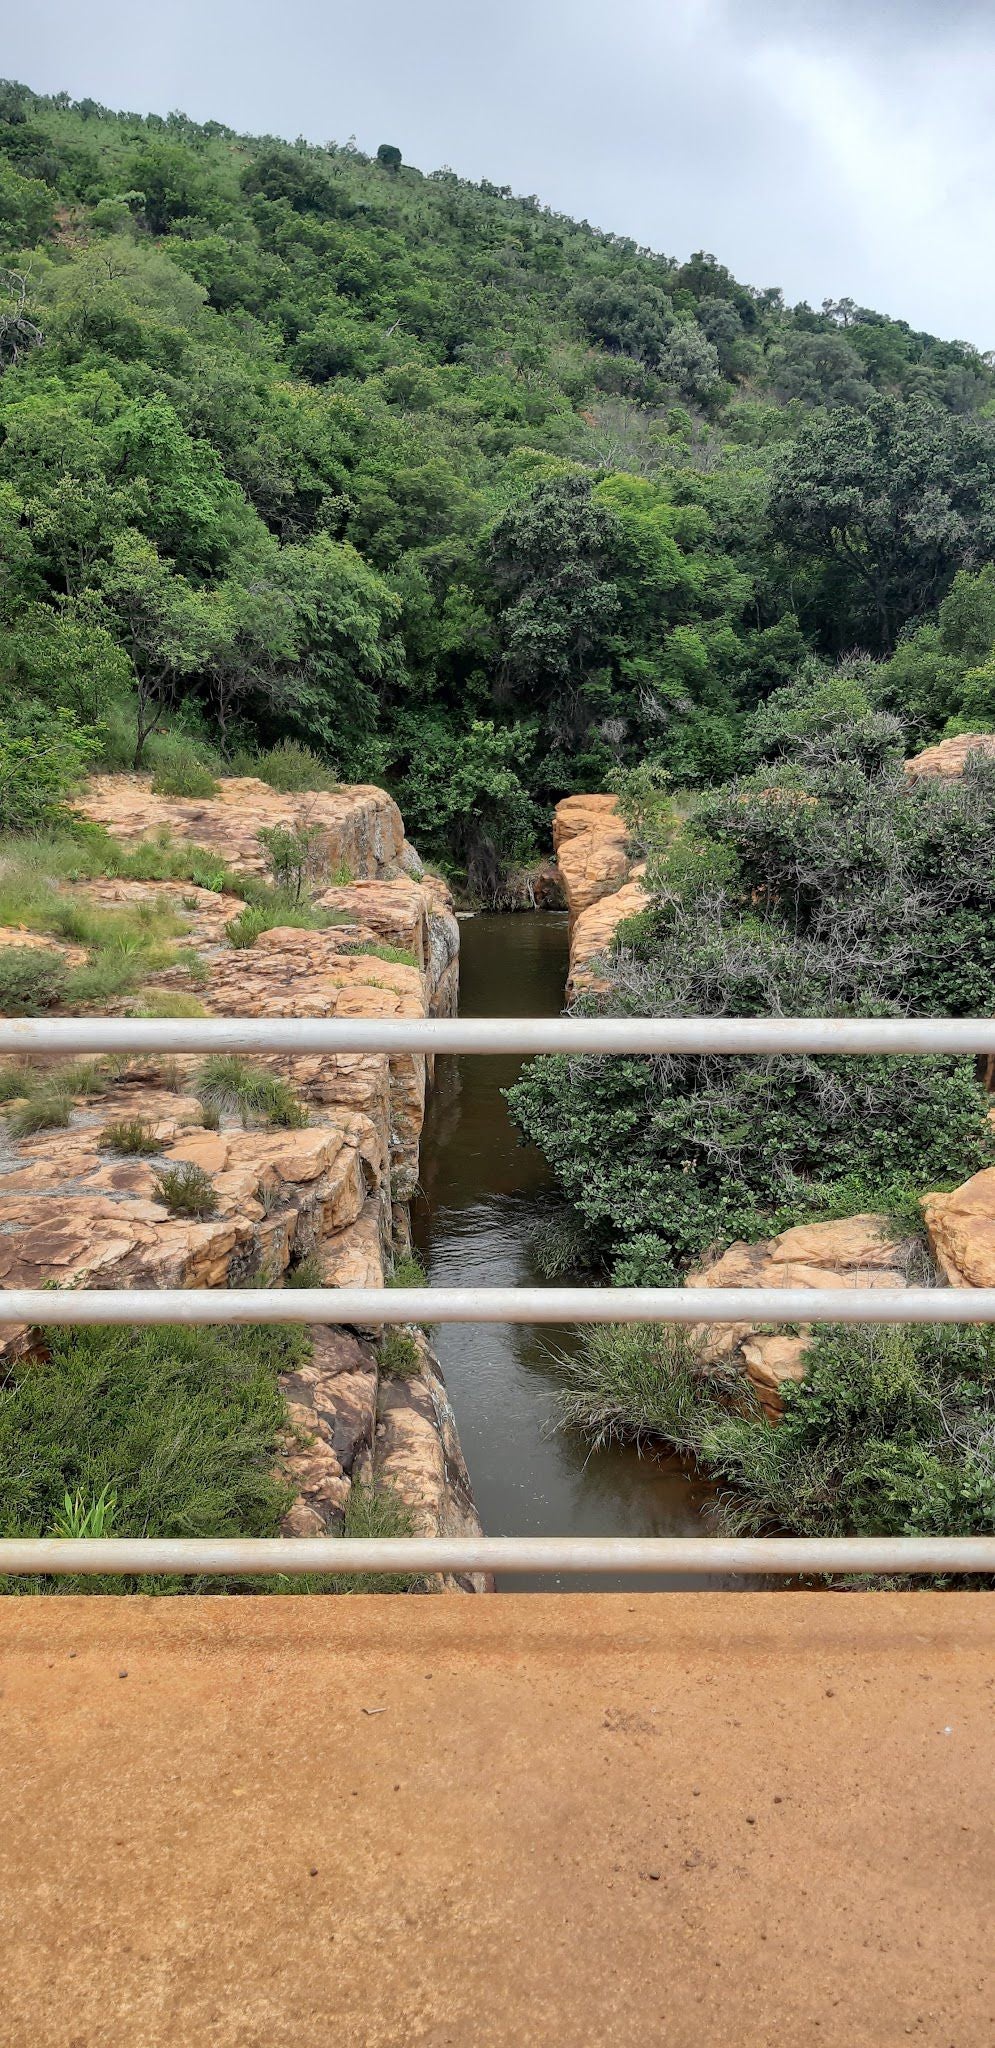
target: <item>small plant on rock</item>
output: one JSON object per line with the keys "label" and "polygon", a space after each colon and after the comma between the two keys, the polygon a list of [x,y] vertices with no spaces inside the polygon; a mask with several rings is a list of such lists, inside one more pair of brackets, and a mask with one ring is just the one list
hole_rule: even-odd
{"label": "small plant on rock", "polygon": [[100,1138],[100,1149],[110,1151],[121,1156],[151,1156],[161,1149],[152,1128],[145,1122],[138,1118],[115,1122],[106,1126]]}
{"label": "small plant on rock", "polygon": [[252,1116],[280,1128],[304,1128],[309,1122],[308,1111],[288,1082],[266,1071],[253,1068],[234,1055],[218,1055],[206,1061],[197,1080],[196,1091],[202,1103],[220,1114],[239,1115],[244,1123]]}
{"label": "small plant on rock", "polygon": [[8,1129],[12,1137],[21,1138],[33,1135],[47,1129],[63,1128],[69,1125],[72,1109],[72,1097],[64,1090],[43,1087],[12,1109],[7,1118]]}
{"label": "small plant on rock", "polygon": [[421,1356],[415,1339],[408,1331],[401,1329],[391,1329],[385,1333],[377,1348],[377,1357],[380,1370],[385,1377],[397,1379],[407,1379],[417,1375],[421,1366]]}
{"label": "small plant on rock", "polygon": [[210,1178],[197,1164],[187,1161],[177,1166],[164,1168],[155,1177],[155,1187],[158,1198],[173,1215],[204,1218],[215,1213],[218,1206],[218,1197]]}

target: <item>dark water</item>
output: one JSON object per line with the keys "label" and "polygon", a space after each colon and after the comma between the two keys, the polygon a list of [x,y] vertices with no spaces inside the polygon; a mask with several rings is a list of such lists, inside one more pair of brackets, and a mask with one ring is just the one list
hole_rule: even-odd
{"label": "dark water", "polygon": [[[439,1325],[433,1339],[444,1369],[482,1523],[489,1535],[700,1535],[711,1492],[675,1458],[640,1457],[629,1448],[592,1452],[578,1434],[555,1429],[557,1376],[550,1354],[577,1346],[576,1331],[547,1326]],[[513,1058],[479,1056],[439,1061],[422,1143],[422,1199],[414,1205],[415,1239],[433,1285],[543,1285],[530,1240],[551,1196],[551,1177],[539,1152],[518,1143],[501,1091],[515,1079],[520,1063]],[[567,965],[566,917],[548,913],[475,916],[462,922],[461,1015],[557,1015],[562,1007]],[[569,1583],[556,1578],[508,1579],[508,1586],[611,1586],[622,1579],[570,1577]],[[711,1582],[687,1577],[686,1585]]]}

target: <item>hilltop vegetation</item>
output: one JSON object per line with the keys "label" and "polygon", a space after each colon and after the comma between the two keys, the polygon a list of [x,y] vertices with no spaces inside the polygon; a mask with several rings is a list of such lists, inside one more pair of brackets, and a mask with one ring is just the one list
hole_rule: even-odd
{"label": "hilltop vegetation", "polygon": [[984,356],[843,300],[814,310],[740,283],[710,254],[681,263],[494,186],[404,165],[400,151],[240,137],[219,124],[125,113],[0,85],[0,758],[43,752],[63,786],[88,761],[211,769],[289,740],[315,749],[333,773],[385,782],[399,798],[411,833],[486,890],[543,835],[551,802],[646,758],[692,787],[733,772],[744,721],[812,650],[830,658],[858,644],[891,661],[895,691],[914,696],[920,733],[989,714],[992,617],[965,633],[950,590],[995,559],[995,374]]}

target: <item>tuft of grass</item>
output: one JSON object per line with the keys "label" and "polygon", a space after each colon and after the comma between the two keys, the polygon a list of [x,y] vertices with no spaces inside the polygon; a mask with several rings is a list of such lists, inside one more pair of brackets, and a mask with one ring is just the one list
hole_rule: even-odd
{"label": "tuft of grass", "polygon": [[309,1122],[309,1112],[289,1083],[266,1071],[251,1067],[235,1055],[217,1055],[206,1061],[197,1078],[194,1089],[203,1104],[222,1114],[239,1115],[244,1123],[254,1117],[281,1128],[304,1128]]}
{"label": "tuft of grass", "polygon": [[587,1327],[577,1353],[557,1355],[558,1368],[566,1385],[558,1398],[562,1423],[579,1429],[600,1449],[614,1442],[645,1443],[656,1439],[686,1453],[698,1450],[707,1427],[728,1415],[730,1400],[745,1398],[741,1376],[703,1368],[695,1341],[684,1329],[664,1325],[623,1324]]}
{"label": "tuft of grass", "polygon": [[154,1176],[157,1197],[173,1215],[204,1218],[215,1213],[218,1207],[218,1196],[209,1177],[196,1163],[185,1161],[174,1167],[165,1167]]}
{"label": "tuft of grass", "polygon": [[389,964],[396,964],[417,968],[420,964],[412,950],[394,946],[386,942],[367,943],[363,942],[355,942],[343,946],[342,950],[350,954],[373,957]]}
{"label": "tuft of grass", "polygon": [[32,1094],[37,1091],[40,1078],[39,1070],[29,1064],[18,1061],[13,1061],[0,1067],[0,1103],[6,1103]]}
{"label": "tuft of grass", "polygon": [[77,1489],[74,1495],[67,1492],[64,1496],[62,1508],[55,1515],[50,1533],[57,1538],[77,1539],[104,1538],[112,1533],[117,1510],[117,1494],[105,1483],[96,1497],[88,1500],[81,1489]]}
{"label": "tuft of grass", "polygon": [[55,1087],[41,1088],[36,1090],[26,1101],[18,1103],[8,1114],[7,1125],[10,1135],[16,1139],[27,1137],[48,1129],[63,1128],[69,1125],[73,1106],[71,1095]]}
{"label": "tuft of grass", "polygon": [[273,748],[256,755],[241,752],[232,762],[232,772],[239,775],[254,776],[281,792],[298,793],[334,791],[341,786],[330,765],[309,748],[291,740],[284,740]]}
{"label": "tuft of grass", "polygon": [[142,992],[140,1006],[132,1012],[136,1017],[152,1018],[203,1018],[209,1014],[205,1007],[196,997],[181,991],[147,989]]}
{"label": "tuft of grass", "polygon": [[121,1156],[150,1156],[162,1149],[152,1129],[146,1122],[138,1118],[111,1123],[105,1127],[100,1137],[99,1144],[101,1150],[107,1150]]}
{"label": "tuft of grass", "polygon": [[407,1379],[417,1375],[421,1367],[421,1358],[417,1344],[410,1333],[401,1328],[394,1328],[385,1332],[377,1347],[377,1358],[380,1371],[386,1378]]}
{"label": "tuft of grass", "polygon": [[426,1286],[427,1280],[425,1269],[418,1255],[412,1251],[401,1255],[395,1258],[392,1272],[387,1282],[388,1287],[402,1288]]}
{"label": "tuft of grass", "polygon": [[320,1261],[316,1253],[309,1253],[295,1265],[288,1269],[284,1277],[284,1285],[289,1288],[308,1289],[321,1287],[325,1284]]}
{"label": "tuft of grass", "polygon": [[279,928],[321,930],[348,924],[352,921],[344,914],[317,909],[278,891],[272,891],[266,903],[249,904],[225,926],[227,939],[233,947],[243,949],[251,947],[262,933]]}
{"label": "tuft of grass", "polygon": [[[341,1535],[353,1538],[387,1538],[408,1536],[414,1533],[414,1522],[410,1511],[395,1489],[383,1484],[370,1486],[354,1479],[351,1486]],[[425,1588],[425,1581],[416,1575],[396,1573],[344,1573],[271,1578],[257,1590],[301,1595],[322,1593],[346,1595],[419,1593]]]}

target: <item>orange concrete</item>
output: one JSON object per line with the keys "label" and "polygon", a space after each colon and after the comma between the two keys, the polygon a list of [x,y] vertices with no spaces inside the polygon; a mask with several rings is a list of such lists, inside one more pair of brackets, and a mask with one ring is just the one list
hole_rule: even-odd
{"label": "orange concrete", "polygon": [[990,1921],[995,1885],[995,1601],[983,1594],[734,1594],[386,1599],[7,1600],[0,1603],[2,2048],[263,2048],[344,2042],[350,2048],[569,2048],[618,2043],[778,2048],[919,2042],[934,2048],[981,2048],[995,2037]]}

